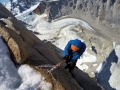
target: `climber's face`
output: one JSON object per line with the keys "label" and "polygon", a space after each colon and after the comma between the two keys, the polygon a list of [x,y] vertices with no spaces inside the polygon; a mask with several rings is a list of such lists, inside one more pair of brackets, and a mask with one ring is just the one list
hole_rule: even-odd
{"label": "climber's face", "polygon": [[81,49],[73,45],[71,45],[71,50],[75,51],[79,51],[77,50]]}

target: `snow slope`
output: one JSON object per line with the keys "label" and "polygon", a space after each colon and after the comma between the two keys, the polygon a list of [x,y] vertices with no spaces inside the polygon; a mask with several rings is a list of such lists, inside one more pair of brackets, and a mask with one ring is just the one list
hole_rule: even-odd
{"label": "snow slope", "polygon": [[18,68],[15,67],[11,59],[10,58],[9,51],[6,45],[2,39],[0,35],[0,90],[40,90],[38,89],[43,90],[48,90],[53,86],[49,83],[47,83],[41,75],[29,66],[25,65],[22,65]]}

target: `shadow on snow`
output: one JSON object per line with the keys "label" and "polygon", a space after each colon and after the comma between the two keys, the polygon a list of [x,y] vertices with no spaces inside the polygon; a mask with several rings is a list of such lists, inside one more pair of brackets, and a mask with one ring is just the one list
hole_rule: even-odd
{"label": "shadow on snow", "polygon": [[117,90],[113,88],[112,88],[109,83],[108,81],[109,81],[111,74],[110,68],[111,68],[112,63],[117,63],[118,61],[118,57],[116,55],[114,49],[109,55],[107,59],[102,63],[102,67],[100,72],[98,73],[96,73],[96,78],[99,84],[105,88],[105,90]]}

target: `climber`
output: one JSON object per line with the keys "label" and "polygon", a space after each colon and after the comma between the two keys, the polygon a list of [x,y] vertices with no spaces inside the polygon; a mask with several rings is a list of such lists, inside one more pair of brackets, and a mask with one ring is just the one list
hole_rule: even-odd
{"label": "climber", "polygon": [[75,68],[76,64],[77,61],[84,52],[86,48],[86,44],[83,42],[81,42],[81,40],[76,39],[74,40],[70,40],[65,47],[64,52],[65,54],[63,58],[65,60],[63,61],[67,63],[66,64],[65,69],[69,69],[69,71],[70,73],[72,69],[73,70]]}

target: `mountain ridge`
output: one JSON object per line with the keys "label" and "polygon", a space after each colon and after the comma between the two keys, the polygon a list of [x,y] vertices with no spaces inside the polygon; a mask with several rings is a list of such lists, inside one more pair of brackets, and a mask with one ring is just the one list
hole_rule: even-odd
{"label": "mountain ridge", "polygon": [[[0,6],[1,10],[0,13],[0,17],[2,13],[4,15],[0,18],[4,18],[3,22],[7,23],[4,26],[1,22],[0,25],[0,33],[2,37],[3,37],[6,42],[6,43],[11,51],[12,54],[16,63],[20,64],[18,65],[24,64],[28,64],[33,66],[37,66],[43,64],[55,64],[61,61],[61,59],[51,48],[47,48],[48,46],[29,31],[28,31],[26,27],[15,18],[1,3]],[[59,90],[81,90],[81,87],[76,81],[70,74],[69,72],[65,71],[65,70],[62,66],[59,70],[59,68],[53,71],[52,74],[56,80],[57,79],[60,83],[60,84],[62,87],[63,88]],[[87,90],[95,90],[99,88],[100,88],[97,84],[97,82],[93,83],[91,81],[91,85],[89,85],[86,87],[90,89]],[[92,80],[89,76],[84,76],[87,77],[91,80],[90,81]],[[2,17],[5,15],[6,15],[6,17]],[[44,72],[44,71],[45,70],[41,71]],[[63,76],[65,77],[60,77]],[[88,79],[83,79],[86,80]],[[88,83],[87,81],[86,84]],[[54,83],[53,86],[54,88]],[[84,83],[85,85],[85,82]]]}
{"label": "mountain ridge", "polygon": [[[108,68],[104,69],[104,67],[112,67],[113,63],[115,63],[114,61],[119,60],[119,55],[117,56],[118,58],[116,58],[116,55],[114,51],[119,44],[120,42],[119,36],[120,32],[119,27],[119,0],[96,0],[59,0],[51,1],[47,0],[40,3],[37,8],[33,11],[30,11],[33,13],[29,13],[31,14],[35,13],[39,15],[40,14],[45,14],[47,15],[43,18],[47,21],[51,23],[61,19],[64,18],[74,18],[81,19],[89,23],[94,30],[91,32],[87,31],[84,27],[81,27],[82,30],[80,31],[83,33],[79,33],[77,34],[83,38],[81,39],[84,39],[87,45],[87,47],[92,49],[92,52],[89,48],[87,51],[88,52],[91,54],[92,54],[97,57],[97,59],[96,63],[100,63],[103,62],[102,64],[103,68],[99,73],[96,73],[97,78],[98,82],[102,84],[103,82],[107,84],[103,85],[103,87],[107,89],[111,89],[115,88],[115,84],[108,82],[109,80],[111,81],[113,80],[109,79],[116,75],[114,73],[118,69],[119,63],[118,61],[115,65],[115,69],[114,71],[110,71],[110,68]],[[89,73],[91,71],[95,71],[91,63],[84,63],[91,67],[85,72]],[[101,79],[104,75],[108,80]],[[48,57],[46,56],[44,57],[48,59]],[[40,45],[37,46],[37,50],[39,46]],[[105,74],[104,72],[109,72]],[[80,79],[76,78],[78,79],[78,83]],[[109,74],[112,73],[115,75]],[[111,60],[112,59],[113,59],[112,63]],[[119,78],[117,73],[117,77]],[[113,79],[117,80],[116,79],[116,78]],[[111,57],[111,59],[109,58]],[[116,83],[115,81],[114,83]],[[84,87],[83,85],[82,87]],[[93,34],[90,34],[91,33]],[[116,45],[113,45],[114,44]],[[40,52],[41,54],[41,51]],[[45,53],[44,54],[45,56]],[[114,87],[111,87],[112,86]]]}

